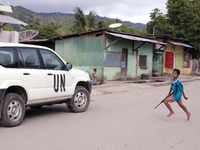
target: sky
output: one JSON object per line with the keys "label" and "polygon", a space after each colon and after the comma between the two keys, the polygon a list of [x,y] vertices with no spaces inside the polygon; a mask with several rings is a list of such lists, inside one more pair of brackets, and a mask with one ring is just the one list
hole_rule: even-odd
{"label": "sky", "polygon": [[166,8],[166,4],[167,0],[39,0],[41,1],[35,0],[8,0],[12,6],[21,6],[31,10],[38,13],[43,12],[48,13],[52,12],[69,13],[73,13],[74,8],[76,7],[80,7],[86,15],[91,11],[91,10],[96,12],[99,16],[106,17],[114,18],[115,19],[119,19],[123,21],[130,21],[134,23],[142,23],[146,24],[150,20],[149,16],[151,11],[155,8],[159,8],[165,15],[167,11]]}

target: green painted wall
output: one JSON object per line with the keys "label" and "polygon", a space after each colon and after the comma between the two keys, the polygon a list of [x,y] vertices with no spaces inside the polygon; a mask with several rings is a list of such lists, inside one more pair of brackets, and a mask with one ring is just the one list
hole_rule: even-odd
{"label": "green painted wall", "polygon": [[85,71],[85,72],[89,73],[91,79],[92,81],[92,73],[95,71],[93,71],[95,67],[97,71],[97,80],[101,80],[102,76],[102,67],[98,66],[73,66],[73,68]]}
{"label": "green painted wall", "polygon": [[104,54],[103,56],[104,46],[104,37],[74,37],[76,38],[72,38],[60,40],[56,41],[55,47],[55,51],[67,62],[69,62],[73,64],[73,66],[102,66],[103,60]]}
{"label": "green painted wall", "polygon": [[[151,43],[146,43],[138,49],[138,53],[137,66],[137,76],[141,76],[142,73],[150,74],[150,76],[152,75],[153,61],[152,63],[153,59],[153,44]],[[139,67],[139,56],[141,55],[147,55],[147,68],[145,69]],[[134,46],[134,48],[136,48],[143,43],[141,42],[139,42],[135,41]]]}
{"label": "green painted wall", "polygon": [[175,68],[180,70],[182,75],[183,63],[183,54],[176,53],[175,56]]}
{"label": "green painted wall", "polygon": [[92,80],[92,76],[93,70],[95,67],[97,70],[97,80],[100,80],[102,76],[102,69],[101,67],[103,62],[104,54],[104,37],[80,37],[82,38],[74,37],[76,38],[72,38],[60,40],[56,41],[55,47],[55,51],[67,62],[68,62],[72,63],[73,67],[73,68],[81,70],[88,72]]}
{"label": "green painted wall", "polygon": [[117,80],[122,78],[120,78],[121,74],[121,68],[119,67],[106,67],[104,68],[105,72],[104,75],[105,73],[105,80]]}
{"label": "green painted wall", "polygon": [[[56,41],[55,47],[55,51],[67,62],[69,62],[73,64],[73,68],[83,70],[89,73],[92,78],[92,73],[94,68],[98,69],[97,70],[97,79],[100,80],[102,76],[102,67],[103,63],[106,59],[106,52],[104,49],[104,37],[74,37],[76,38],[72,38],[60,40]],[[153,44],[150,43],[146,43],[146,44],[139,48],[138,51],[137,72],[137,76],[139,76],[143,73],[145,73],[152,74],[153,60]],[[127,76],[128,78],[132,78],[133,68],[133,60],[132,47],[133,41],[121,39],[115,43],[106,50],[109,52],[118,52],[122,53],[122,49],[128,49],[127,64]],[[120,79],[121,77],[121,66],[117,66],[119,67],[104,67],[104,78],[107,80],[111,80]],[[141,69],[139,66],[139,55],[147,55],[147,69]],[[106,37],[106,46],[110,45],[116,38],[108,37]],[[135,40],[134,44],[134,48],[138,47],[141,43],[142,42],[136,42]],[[121,62],[121,58],[120,56],[120,60]]]}
{"label": "green painted wall", "polygon": [[[122,50],[123,48],[128,49],[127,64],[127,76],[128,78],[132,78],[132,70],[133,64],[132,45],[133,41],[121,39],[121,40],[118,41],[108,48],[107,51],[112,52],[118,52],[122,53]],[[104,74],[105,78],[109,80],[116,79],[120,79],[121,75],[121,66],[117,67],[107,67],[105,68],[105,72]],[[107,37],[106,40],[106,46],[110,45],[115,39],[116,41],[116,38]]]}
{"label": "green painted wall", "polygon": [[162,69],[163,63],[162,65],[163,60],[162,57],[163,59],[163,54],[157,53],[156,52],[153,56],[153,69],[158,72],[159,77],[161,74],[162,76],[162,71],[163,67]]}

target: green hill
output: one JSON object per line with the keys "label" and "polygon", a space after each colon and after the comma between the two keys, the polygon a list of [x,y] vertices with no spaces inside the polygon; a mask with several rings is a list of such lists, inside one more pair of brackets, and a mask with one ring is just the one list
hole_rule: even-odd
{"label": "green hill", "polygon": [[[68,26],[70,26],[73,22],[73,14],[66,14],[58,12],[50,13],[37,13],[27,9],[21,6],[12,7],[12,8],[13,12],[12,13],[8,13],[8,15],[20,20],[28,24],[35,22],[38,20],[39,20],[39,22],[43,24],[47,24],[51,22],[55,23],[56,24],[64,24]],[[143,30],[146,26],[147,25],[140,23],[133,23],[129,21],[122,21],[123,24],[124,22],[127,26],[131,26],[134,27],[137,31],[138,29]],[[97,20],[100,21],[100,20],[104,21],[107,17],[105,17],[97,16]],[[18,31],[20,27],[16,25],[11,26],[16,30]],[[111,17],[110,19],[112,19]]]}

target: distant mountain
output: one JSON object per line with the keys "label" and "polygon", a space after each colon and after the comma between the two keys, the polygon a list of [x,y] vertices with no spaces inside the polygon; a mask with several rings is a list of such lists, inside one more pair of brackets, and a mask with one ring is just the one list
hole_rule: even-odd
{"label": "distant mountain", "polygon": [[[67,13],[65,13],[67,14],[58,12],[50,13],[40,13],[34,12],[25,8],[21,6],[15,6],[17,7],[12,7],[13,12],[8,14],[8,15],[20,20],[28,24],[32,23],[37,20],[40,19],[38,20],[42,23],[46,23],[52,21],[56,23],[54,24],[64,24],[68,26],[70,26],[73,22],[73,18],[74,20],[73,14]],[[137,31],[138,29],[143,30],[146,26],[147,25],[140,23],[133,23],[129,21],[121,21],[121,22],[126,24],[127,26],[131,26],[135,28]],[[96,15],[98,21],[102,20],[103,22],[107,17],[103,17]],[[17,27],[15,24],[14,28],[17,29]],[[111,19],[113,18],[108,18]]]}

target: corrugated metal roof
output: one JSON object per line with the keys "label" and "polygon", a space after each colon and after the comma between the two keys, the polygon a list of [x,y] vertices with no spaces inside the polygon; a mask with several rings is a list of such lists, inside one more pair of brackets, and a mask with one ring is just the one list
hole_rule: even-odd
{"label": "corrugated metal roof", "polygon": [[170,43],[174,45],[178,45],[190,48],[194,48],[193,47],[184,43],[182,43],[167,41]]}
{"label": "corrugated metal roof", "polygon": [[24,43],[25,42],[42,42],[51,41],[48,39],[29,39],[31,40],[20,41]]}
{"label": "corrugated metal roof", "polygon": [[0,22],[12,24],[17,24],[21,25],[26,26],[27,24],[21,21],[11,17],[4,14],[0,14]]}
{"label": "corrugated metal roof", "polygon": [[161,42],[154,40],[144,38],[133,36],[123,34],[119,34],[115,33],[105,32],[106,34],[111,35],[117,37],[122,37],[120,38],[131,40],[145,42],[153,43],[157,44],[166,45],[166,43]]}

